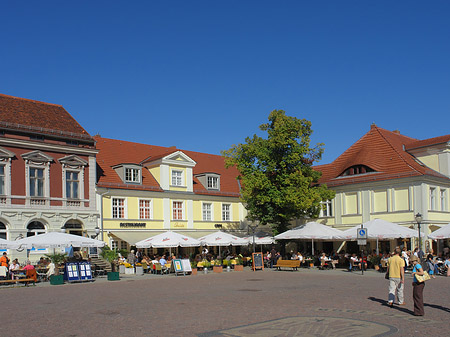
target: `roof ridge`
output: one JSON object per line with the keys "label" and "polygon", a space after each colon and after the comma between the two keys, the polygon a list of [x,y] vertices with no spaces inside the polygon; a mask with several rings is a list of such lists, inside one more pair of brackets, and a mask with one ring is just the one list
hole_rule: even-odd
{"label": "roof ridge", "polygon": [[385,141],[398,155],[405,164],[413,170],[420,174],[424,174],[412,166],[407,162],[403,156],[391,143],[382,133],[380,130],[386,131],[391,133],[395,136],[399,136],[401,134],[397,134],[391,131],[385,129],[379,128],[376,125],[375,128],[376,130],[379,134]]}
{"label": "roof ridge", "polygon": [[11,98],[20,100],[29,101],[31,102],[43,104],[56,106],[63,107],[62,105],[58,104],[45,102],[36,100],[19,97],[3,94],[0,93],[0,96],[8,98]]}

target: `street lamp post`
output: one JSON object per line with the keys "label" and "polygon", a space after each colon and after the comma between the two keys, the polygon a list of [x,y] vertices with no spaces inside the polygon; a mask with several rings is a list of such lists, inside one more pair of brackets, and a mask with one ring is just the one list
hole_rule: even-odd
{"label": "street lamp post", "polygon": [[419,247],[419,251],[423,250],[422,249],[421,236],[421,223],[423,219],[422,220],[422,215],[419,213],[418,212],[415,216],[415,219],[418,225]]}
{"label": "street lamp post", "polygon": [[92,235],[91,238],[96,239],[98,236],[100,232],[100,229],[97,225],[95,228],[95,235]]}
{"label": "street lamp post", "polygon": [[255,233],[257,226],[258,225],[248,225],[248,227],[252,230],[253,242],[253,253],[255,253]]}

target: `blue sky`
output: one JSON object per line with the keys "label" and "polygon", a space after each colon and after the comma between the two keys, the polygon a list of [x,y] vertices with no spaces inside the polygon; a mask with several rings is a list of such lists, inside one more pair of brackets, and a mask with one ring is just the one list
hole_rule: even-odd
{"label": "blue sky", "polygon": [[89,133],[106,137],[217,154],[255,133],[273,109],[283,109],[290,115],[310,120],[314,131],[313,143],[325,142],[325,152],[320,165],[331,162],[370,129],[371,122],[389,130],[398,129],[407,136],[422,139],[448,134],[450,117],[450,1],[196,1],[4,1],[0,15],[0,93],[63,105]]}

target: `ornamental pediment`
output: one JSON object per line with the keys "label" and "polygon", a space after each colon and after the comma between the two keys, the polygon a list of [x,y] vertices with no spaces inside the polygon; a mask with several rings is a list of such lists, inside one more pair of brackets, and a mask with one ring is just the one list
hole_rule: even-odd
{"label": "ornamental pediment", "polygon": [[180,151],[176,151],[176,152],[170,154],[162,158],[162,162],[164,163],[171,164],[175,164],[183,166],[191,166],[191,167],[196,165],[196,162],[184,153]]}
{"label": "ornamental pediment", "polygon": [[1,147],[0,148],[0,159],[5,159],[12,158],[16,155],[14,153]]}
{"label": "ornamental pediment", "polygon": [[76,155],[70,155],[59,159],[58,160],[61,164],[74,167],[87,166],[88,164],[89,163]]}
{"label": "ornamental pediment", "polygon": [[30,161],[38,163],[45,163],[52,162],[54,159],[50,156],[38,150],[34,150],[36,151],[29,152],[21,155],[22,158],[27,161]]}

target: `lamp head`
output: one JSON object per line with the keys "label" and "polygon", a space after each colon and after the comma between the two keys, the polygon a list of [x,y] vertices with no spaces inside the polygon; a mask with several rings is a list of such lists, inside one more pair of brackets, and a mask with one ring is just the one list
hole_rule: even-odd
{"label": "lamp head", "polygon": [[416,221],[419,225],[422,221],[422,215],[419,213],[418,212],[415,216]]}

